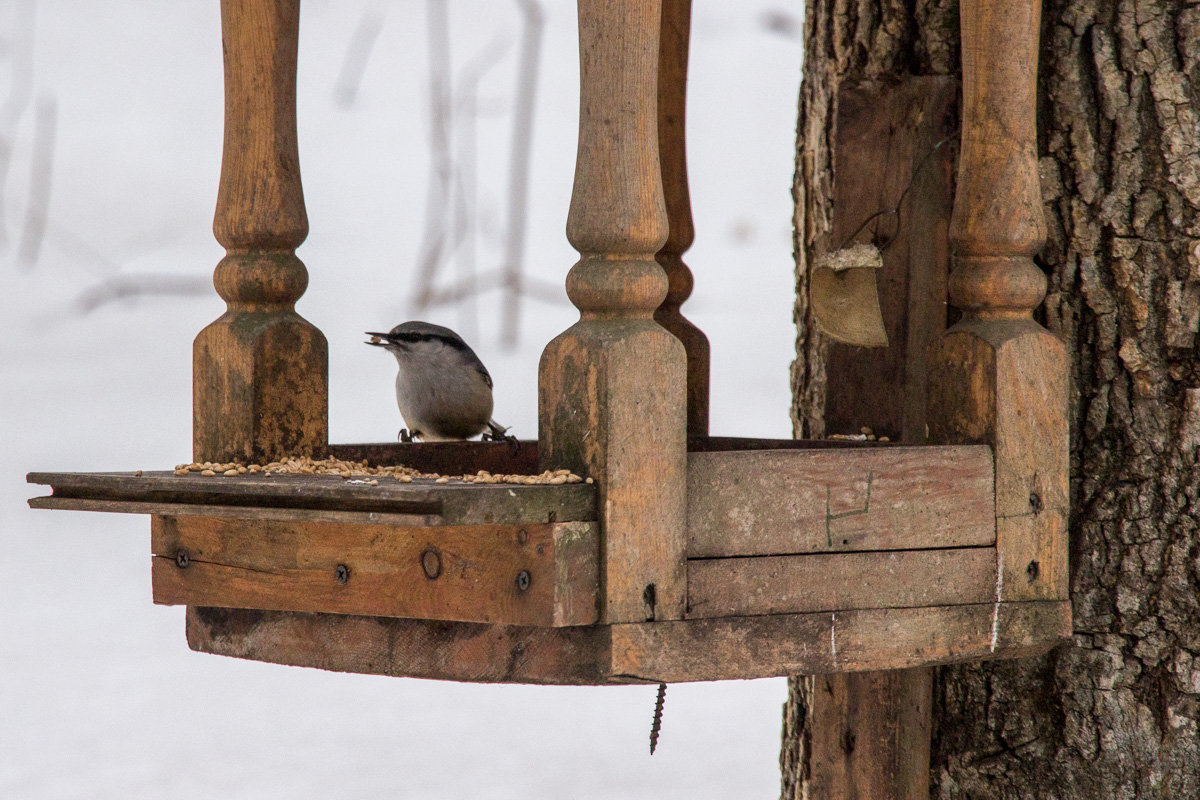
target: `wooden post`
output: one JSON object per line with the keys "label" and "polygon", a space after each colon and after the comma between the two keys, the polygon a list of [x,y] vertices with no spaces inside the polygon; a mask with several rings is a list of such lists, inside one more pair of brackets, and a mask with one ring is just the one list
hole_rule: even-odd
{"label": "wooden post", "polygon": [[327,446],[327,343],[321,332],[294,312],[294,305],[307,286],[307,270],[294,251],[307,235],[308,227],[300,179],[296,129],[295,94],[299,0],[221,0],[225,85],[225,135],[214,234],[228,252],[215,269],[214,286],[228,305],[227,312],[199,333],[194,343],[193,455],[197,460],[258,460],[317,451]]}
{"label": "wooden post", "polygon": [[998,571],[996,601],[1068,598],[1066,517],[1068,508],[1068,362],[1063,342],[1032,319],[1032,311],[1044,298],[1047,279],[1032,259],[1044,242],[1045,230],[1036,155],[1036,85],[1040,4],[1037,0],[965,0],[961,5],[964,113],[957,191],[950,232],[956,262],[948,284],[951,301],[965,316],[931,347],[929,431],[934,442],[983,442],[993,445],[995,456]]}
{"label": "wooden post", "polygon": [[686,600],[686,354],[681,342],[652,319],[667,294],[668,280],[654,256],[667,240],[667,220],[660,175],[656,104],[661,0],[579,0],[581,107],[575,183],[567,226],[568,239],[582,256],[566,277],[567,294],[582,314],[579,321],[545,347],[539,372],[539,440],[543,467],[567,467],[594,477],[598,485],[599,516],[602,529],[600,620],[611,623],[682,618]]}
{"label": "wooden post", "polygon": [[704,436],[708,435],[710,374],[710,347],[706,335],[680,312],[680,306],[692,293],[694,282],[692,273],[681,257],[695,240],[687,174],[686,145],[686,84],[690,34],[691,0],[671,0],[662,4],[658,83],[658,122],[659,152],[668,222],[668,238],[656,258],[667,273],[669,286],[666,298],[653,315],[655,320],[681,340],[687,353],[687,415],[689,436]]}

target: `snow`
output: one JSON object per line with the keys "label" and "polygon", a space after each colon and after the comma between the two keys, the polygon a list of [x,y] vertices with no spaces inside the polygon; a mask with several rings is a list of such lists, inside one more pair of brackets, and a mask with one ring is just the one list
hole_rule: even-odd
{"label": "snow", "polygon": [[[26,471],[165,468],[190,455],[190,347],[195,333],[224,310],[217,295],[128,299],[82,313],[77,297],[107,277],[152,273],[204,279],[223,254],[210,233],[221,146],[221,71],[217,2],[37,2],[32,99],[20,117],[0,108],[0,131],[15,148],[2,191],[0,290],[0,798],[108,798],[712,798],[776,796],[783,680],[670,686],[658,754],[647,756],[654,687],[570,688],[472,685],[327,673],[195,654],[185,647],[182,609],[151,605],[146,517],[28,510],[24,501],[43,490],[23,483]],[[299,254],[310,270],[310,288],[297,308],[330,339],[331,439],[338,442],[388,440],[401,424],[391,394],[393,363],[362,343],[361,333],[406,319],[429,179],[425,4],[306,0],[302,22],[299,108],[301,155],[311,232]],[[788,368],[793,348],[789,194],[800,57],[799,41],[766,29],[763,16],[779,4],[756,0],[734,4],[696,3],[689,102],[689,158],[698,241],[687,256],[698,285],[684,312],[707,332],[713,345],[712,433],[788,437]],[[545,0],[546,28],[535,131],[526,272],[559,285],[576,256],[563,236],[575,151],[577,72],[573,3]],[[476,248],[480,271],[499,262],[517,16],[510,3],[458,0],[450,8],[456,65],[496,42],[507,43],[503,58],[480,84],[479,183],[486,229]],[[496,346],[500,301],[495,293],[479,297],[476,324],[460,309],[439,307],[425,316],[465,332],[496,379],[496,416],[522,437],[536,436],[536,368],[541,346],[575,319],[571,306],[528,299],[522,307],[520,347],[510,352]],[[48,229],[40,256],[32,266],[16,259],[28,199],[38,105],[57,111]],[[334,86],[353,32],[366,12],[384,19],[353,106],[334,104]],[[16,15],[0,10],[0,75],[10,75]]]}

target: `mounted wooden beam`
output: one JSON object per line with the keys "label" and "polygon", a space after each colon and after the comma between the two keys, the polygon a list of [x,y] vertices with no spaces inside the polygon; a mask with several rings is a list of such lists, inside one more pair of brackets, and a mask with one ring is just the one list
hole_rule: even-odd
{"label": "mounted wooden beam", "polygon": [[568,239],[581,255],[565,280],[568,295],[581,314],[580,321],[551,342],[542,353],[539,374],[539,453],[544,468],[566,468],[596,478],[601,535],[602,622],[622,622],[681,618],[686,603],[685,536],[687,414],[686,397],[687,354],[678,339],[652,320],[667,294],[668,280],[655,257],[667,240],[668,227],[660,173],[656,104],[661,0],[578,0],[582,103],[575,180],[567,226]]}
{"label": "mounted wooden beam", "polygon": [[464,681],[580,685],[701,681],[910,668],[914,666],[1041,654],[1070,634],[1067,601],[1040,601],[1023,603],[981,604],[927,608],[882,609],[553,628],[493,625],[342,615],[188,607],[187,638],[193,650],[254,660],[339,671]]}
{"label": "mounted wooden beam", "polygon": [[216,267],[214,283],[229,310],[198,334],[193,346],[193,458],[203,461],[261,461],[284,455],[308,454],[324,449],[328,436],[327,342],[321,332],[294,312],[294,305],[307,287],[307,270],[294,251],[307,236],[308,226],[300,180],[295,105],[299,0],[221,0],[225,78],[225,135],[214,234],[229,253]]}
{"label": "mounted wooden beam", "polygon": [[587,625],[597,621],[597,539],[595,523],[447,526],[438,527],[156,516],[152,518],[153,585],[156,604],[321,612],[544,626]]}

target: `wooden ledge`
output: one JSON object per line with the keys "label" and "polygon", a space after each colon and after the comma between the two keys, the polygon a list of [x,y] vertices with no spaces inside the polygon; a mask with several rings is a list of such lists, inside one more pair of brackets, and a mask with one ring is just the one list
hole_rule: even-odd
{"label": "wooden ledge", "polygon": [[701,681],[879,670],[1043,654],[1071,635],[1070,605],[1065,600],[764,616],[548,629],[540,628],[355,616],[188,607],[187,642],[196,651],[274,663],[356,673],[475,682],[582,685]]}

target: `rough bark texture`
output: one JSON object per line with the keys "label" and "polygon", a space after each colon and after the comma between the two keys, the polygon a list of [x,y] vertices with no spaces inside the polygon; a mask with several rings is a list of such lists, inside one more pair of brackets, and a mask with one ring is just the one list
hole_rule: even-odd
{"label": "rough bark texture", "polygon": [[[1073,642],[1045,658],[942,669],[934,693],[933,797],[948,799],[1200,798],[1200,387],[1196,342],[1200,299],[1200,7],[1167,0],[1092,3],[1081,0],[1047,0],[1044,7],[1039,92],[1039,147],[1049,239],[1040,259],[1051,280],[1044,324],[1064,338],[1073,354],[1071,566],[1075,635]],[[807,5],[805,66],[799,113],[796,189],[798,356],[793,370],[795,433],[819,436],[824,403],[821,352],[804,299],[807,263],[827,244],[832,196],[831,120],[837,80],[883,79],[911,74],[954,74],[958,68],[957,4],[943,0],[909,2],[810,0]],[[794,679],[784,717],[783,798],[805,797],[806,679]]]}

